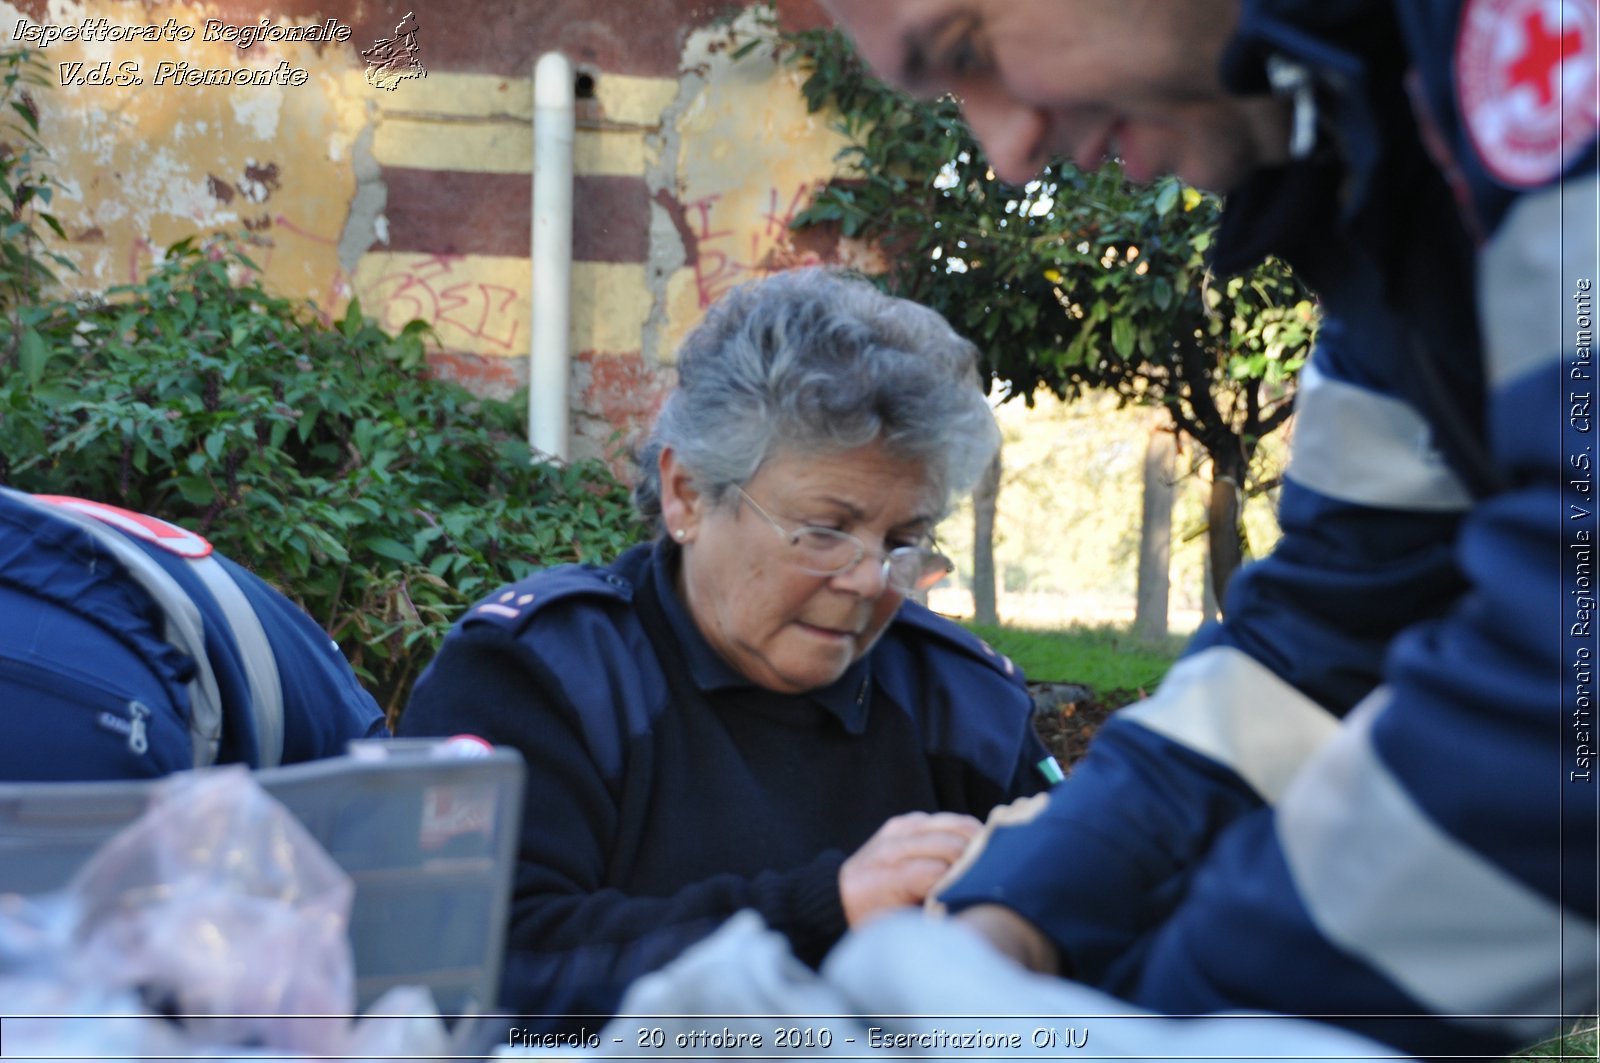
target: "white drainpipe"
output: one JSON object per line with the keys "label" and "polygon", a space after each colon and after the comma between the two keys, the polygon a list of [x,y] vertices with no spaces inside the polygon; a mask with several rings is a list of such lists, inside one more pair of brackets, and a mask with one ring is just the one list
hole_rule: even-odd
{"label": "white drainpipe", "polygon": [[568,457],[569,413],[572,213],[574,120],[574,69],[566,57],[553,51],[538,58],[534,78],[533,214],[531,244],[531,314],[529,378],[529,445],[549,458],[564,460]]}

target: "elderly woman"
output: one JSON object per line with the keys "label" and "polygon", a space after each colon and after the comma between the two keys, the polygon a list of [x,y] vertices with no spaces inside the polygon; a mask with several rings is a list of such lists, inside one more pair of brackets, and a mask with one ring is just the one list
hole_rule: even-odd
{"label": "elderly woman", "polygon": [[998,430],[978,384],[974,350],[934,312],[832,273],[806,269],[738,288],[713,308],[679,351],[678,380],[643,451],[636,505],[661,533],[604,568],[570,566],[539,573],[477,604],[448,637],[404,714],[401,735],[475,734],[522,751],[529,769],[501,1004],[527,1014],[608,1015],[631,980],[667,962],[740,908],[755,909],[813,963],[849,928],[885,908],[921,903],[993,806],[1043,788],[1047,757],[1029,725],[1030,702],[1015,668],[969,634],[908,599],[951,571],[931,536],[955,493],[970,488],[997,448]]}

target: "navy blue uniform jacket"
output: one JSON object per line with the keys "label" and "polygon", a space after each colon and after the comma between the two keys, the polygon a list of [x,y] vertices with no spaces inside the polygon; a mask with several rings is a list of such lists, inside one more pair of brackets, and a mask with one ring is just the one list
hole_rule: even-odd
{"label": "navy blue uniform jacket", "polygon": [[1036,766],[1046,755],[1030,726],[1031,703],[1017,669],[964,630],[907,601],[872,650],[831,686],[803,695],[778,695],[753,686],[722,661],[700,635],[672,588],[676,546],[636,546],[608,568],[566,566],[533,576],[477,604],[453,631],[419,684],[399,728],[402,736],[470,733],[521,750],[529,768],[502,1004],[525,1015],[608,1015],[631,980],[664,964],[739,909],[754,908],[808,960],[817,961],[846,928],[836,882],[841,862],[888,818],[904,812],[946,810],[983,817],[994,806],[1043,787]]}

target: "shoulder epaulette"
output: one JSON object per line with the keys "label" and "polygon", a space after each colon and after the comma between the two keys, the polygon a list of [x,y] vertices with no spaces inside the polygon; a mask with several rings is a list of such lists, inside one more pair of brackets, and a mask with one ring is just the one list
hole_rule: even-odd
{"label": "shoulder epaulette", "polygon": [[983,662],[1014,681],[1021,683],[1023,679],[1020,671],[1010,658],[994,649],[986,642],[965,628],[914,602],[906,601],[901,607],[895,619],[895,623],[909,626],[975,659]]}
{"label": "shoulder epaulette", "polygon": [[634,590],[632,582],[608,570],[585,565],[572,564],[542,571],[496,591],[472,606],[461,623],[492,623],[514,634],[543,609],[558,601],[585,596],[597,596],[625,602],[631,600]]}

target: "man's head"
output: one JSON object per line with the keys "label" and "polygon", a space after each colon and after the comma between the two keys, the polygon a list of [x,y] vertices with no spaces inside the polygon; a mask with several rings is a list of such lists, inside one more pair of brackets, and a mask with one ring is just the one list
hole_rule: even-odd
{"label": "man's head", "polygon": [[1228,191],[1254,168],[1285,159],[1288,122],[1285,104],[1269,97],[1242,98],[1224,92],[1217,72],[1221,53],[1237,22],[1239,0],[822,0],[837,22],[851,34],[868,65],[882,78],[918,96],[957,95],[998,176],[1013,182],[1025,181],[1056,156],[1090,169],[1109,156],[1121,157],[1131,178],[1144,182],[1166,172],[1211,190]]}

